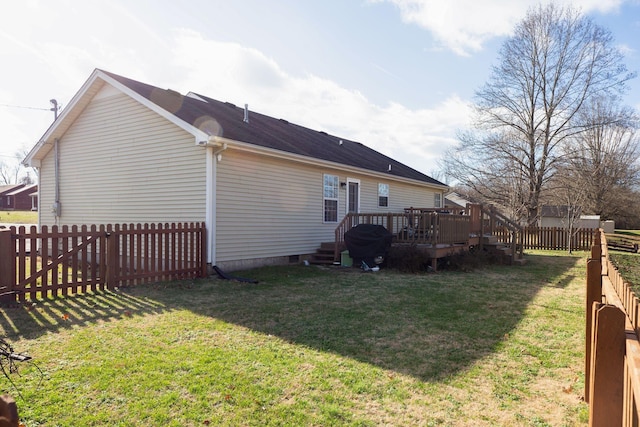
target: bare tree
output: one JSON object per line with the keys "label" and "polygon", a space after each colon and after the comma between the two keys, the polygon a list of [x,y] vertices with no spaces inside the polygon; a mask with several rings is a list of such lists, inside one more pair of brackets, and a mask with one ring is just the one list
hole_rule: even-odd
{"label": "bare tree", "polygon": [[559,168],[555,175],[552,183],[553,189],[549,200],[554,205],[558,206],[563,215],[562,222],[565,232],[568,244],[568,252],[572,254],[573,248],[573,239],[580,227],[579,223],[581,214],[585,212],[584,207],[588,197],[589,190],[584,184],[581,172],[571,167]]}
{"label": "bare tree", "polygon": [[607,98],[596,99],[578,114],[578,121],[582,123],[587,130],[576,136],[566,148],[566,167],[572,169],[586,191],[585,209],[610,219],[614,219],[629,209],[624,196],[635,188],[640,177],[640,150],[637,130],[640,122],[634,110],[630,108],[618,105],[615,101]]}
{"label": "bare tree", "polygon": [[569,139],[586,130],[585,124],[576,120],[576,116],[588,102],[604,94],[616,94],[625,91],[627,81],[636,75],[627,71],[622,54],[614,45],[611,33],[570,7],[563,8],[550,3],[529,10],[525,18],[515,27],[514,35],[505,42],[500,51],[498,65],[494,67],[488,82],[476,94],[474,130],[461,135],[459,146],[450,151],[443,162],[443,169],[462,184],[483,193],[487,199],[503,206],[510,205],[506,193],[513,199],[513,192],[499,185],[507,175],[520,181],[509,186],[518,189],[517,197],[524,206],[526,222],[534,223],[537,219],[541,193],[554,174],[563,153],[561,149]]}
{"label": "bare tree", "polygon": [[19,162],[12,162],[0,160],[0,184],[6,185],[19,183],[18,181],[20,174],[21,166]]}
{"label": "bare tree", "polygon": [[0,185],[21,184],[31,184],[35,182],[31,175],[31,171],[37,178],[38,174],[38,170],[35,168],[29,168],[23,167],[22,161],[28,153],[28,151],[24,146],[16,151],[12,157],[7,157],[8,160],[0,159]]}

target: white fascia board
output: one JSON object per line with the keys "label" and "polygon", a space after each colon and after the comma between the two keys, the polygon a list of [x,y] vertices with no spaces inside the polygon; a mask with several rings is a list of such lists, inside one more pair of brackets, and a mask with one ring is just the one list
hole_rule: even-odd
{"label": "white fascia board", "polygon": [[226,144],[228,148],[267,156],[309,165],[320,166],[329,168],[342,170],[348,172],[365,175],[377,178],[422,186],[444,191],[450,187],[443,185],[438,185],[418,180],[390,175],[384,172],[379,172],[334,162],[296,154],[239,141],[217,136],[213,136],[208,139],[213,145],[222,146]]}

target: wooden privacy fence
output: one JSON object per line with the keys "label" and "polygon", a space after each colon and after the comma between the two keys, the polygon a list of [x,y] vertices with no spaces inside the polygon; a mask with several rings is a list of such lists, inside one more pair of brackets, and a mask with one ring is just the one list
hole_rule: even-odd
{"label": "wooden privacy fence", "polygon": [[130,224],[49,227],[43,226],[39,231],[35,225],[28,228],[23,226],[0,230],[0,293],[7,299],[23,301],[27,298],[44,297],[127,286],[150,282],[201,277],[206,276],[206,231],[204,223]]}
{"label": "wooden privacy fence", "polygon": [[[593,243],[594,234],[594,230],[590,229],[579,229],[572,232],[570,237],[568,232],[565,228],[555,227],[524,227],[522,231],[521,243],[524,249],[561,250],[569,250],[569,243],[572,250],[590,250]],[[499,241],[504,243],[510,239],[510,231],[503,227],[497,227],[494,233],[498,238]]]}
{"label": "wooden privacy fence", "polygon": [[640,331],[639,300],[611,262],[608,256],[606,238],[602,231],[598,231],[595,236],[590,258],[587,263],[585,370],[585,400],[589,405],[589,425],[596,427],[638,426],[640,418],[640,342],[638,338]]}

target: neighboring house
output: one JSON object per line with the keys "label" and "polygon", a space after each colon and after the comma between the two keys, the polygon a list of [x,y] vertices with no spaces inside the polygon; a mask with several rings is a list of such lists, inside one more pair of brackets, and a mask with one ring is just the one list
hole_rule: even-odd
{"label": "neighboring house", "polygon": [[[566,205],[545,205],[541,207],[540,216],[539,227],[550,227],[567,228],[569,221],[569,217],[570,207]],[[581,215],[581,207],[574,207],[577,217],[574,224],[574,228],[596,229],[600,227],[600,215]]]}
{"label": "neighboring house", "polygon": [[7,194],[11,205],[11,210],[32,210],[33,206],[33,200],[30,193],[37,192],[37,184],[32,184],[30,185],[25,185],[21,187],[14,190]]}
{"label": "neighboring house", "polygon": [[184,96],[174,91],[162,89],[96,69],[25,159],[25,164],[39,169],[40,225],[205,221],[208,231],[208,261],[223,268],[232,269],[297,260],[315,252],[322,242],[334,241],[336,227],[348,212],[401,212],[409,206],[441,207],[446,185],[360,143],[313,130],[193,93]]}
{"label": "neighboring house", "polygon": [[6,185],[0,186],[0,210],[32,210],[32,199],[29,194],[37,190],[37,184],[30,185],[18,184]]}
{"label": "neighboring house", "polygon": [[465,211],[467,209],[467,205],[472,203],[474,203],[467,199],[463,196],[456,192],[450,192],[445,195],[445,203],[444,207],[452,212],[457,213]]}

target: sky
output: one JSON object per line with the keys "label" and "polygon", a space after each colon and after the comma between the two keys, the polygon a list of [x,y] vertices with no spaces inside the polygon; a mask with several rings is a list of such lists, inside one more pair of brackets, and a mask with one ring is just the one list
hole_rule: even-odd
{"label": "sky", "polygon": [[[63,110],[96,67],[162,88],[169,88],[185,94],[191,91],[241,106],[247,104],[251,110],[362,143],[431,176],[447,181],[439,172],[439,162],[448,148],[456,146],[458,133],[470,125],[473,95],[488,79],[499,58],[499,49],[514,27],[537,2],[526,0],[287,0],[0,0],[0,161],[13,161],[16,151],[29,151],[53,122],[50,100],[55,99]],[[640,70],[640,0],[576,0],[568,2],[611,31],[630,71]],[[631,81],[625,102],[640,110],[640,77]]]}

